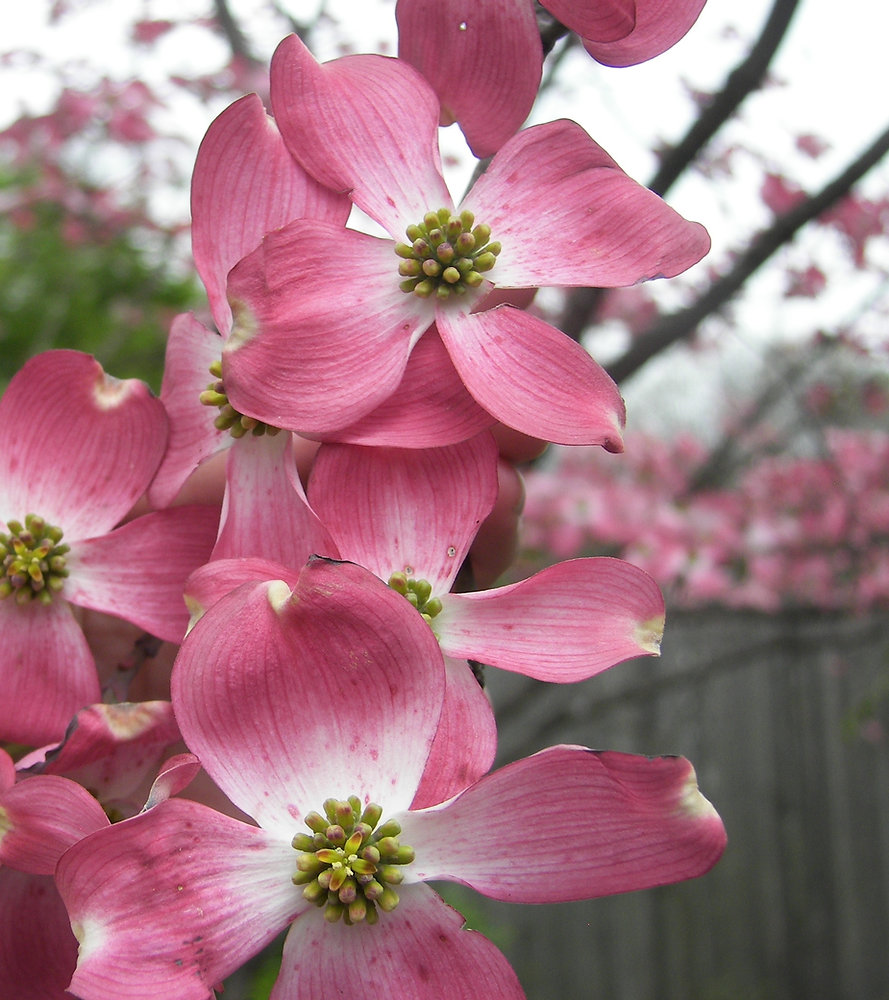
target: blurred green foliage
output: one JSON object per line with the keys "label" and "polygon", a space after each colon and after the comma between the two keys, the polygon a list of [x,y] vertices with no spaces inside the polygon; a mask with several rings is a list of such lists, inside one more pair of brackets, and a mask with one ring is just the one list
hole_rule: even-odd
{"label": "blurred green foliage", "polygon": [[[28,357],[51,348],[75,348],[95,355],[109,373],[120,378],[139,377],[159,391],[166,339],[170,321],[176,313],[201,305],[204,295],[195,275],[178,273],[170,260],[149,245],[139,227],[93,227],[72,215],[60,204],[41,200],[0,217],[0,392]],[[12,195],[25,178],[0,178],[0,196]]]}

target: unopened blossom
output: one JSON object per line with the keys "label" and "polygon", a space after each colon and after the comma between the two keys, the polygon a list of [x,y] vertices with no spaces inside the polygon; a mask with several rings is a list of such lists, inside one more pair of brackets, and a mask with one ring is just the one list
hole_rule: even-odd
{"label": "unopened blossom", "polygon": [[482,409],[510,428],[547,440],[620,450],[624,408],[615,384],[577,343],[529,312],[505,304],[487,308],[489,290],[572,285],[615,286],[679,273],[698,261],[710,246],[703,227],[687,221],[634,181],[574,122],[560,121],[526,129],[505,145],[458,207],[443,181],[438,148],[438,100],[424,79],[405,62],[372,55],[349,56],[319,65],[296,35],[283,40],[271,63],[271,101],[276,123],[291,154],[323,185],[344,192],[388,233],[388,239],[303,218],[272,232],[230,272],[227,287],[235,324],[223,350],[222,371],[228,397],[237,409],[267,423],[315,436],[326,436],[354,424],[397,393],[413,349],[435,329],[467,390]]}
{"label": "unopened blossom", "polygon": [[206,560],[212,546],[219,512],[209,507],[182,507],[156,512],[119,524],[147,487],[164,451],[167,425],[163,407],[141,381],[112,379],[91,356],[73,351],[49,351],[29,361],[12,380],[0,403],[0,656],[0,739],[37,745],[60,739],[73,714],[85,705],[102,700],[94,660],[72,606],[97,610],[128,621],[163,640],[180,641],[189,618],[181,595],[187,575]]}
{"label": "unopened blossom", "polygon": [[[484,4],[459,0],[398,0],[396,9],[399,31],[399,56],[414,65],[429,80],[441,102],[441,125],[458,121],[473,152],[480,157],[490,156],[520,128],[532,108],[540,84],[544,54],[532,0],[485,0]],[[611,66],[627,66],[646,61],[667,50],[686,34],[701,12],[706,0],[543,0],[541,5],[562,24],[579,35],[587,52],[599,62]]]}
{"label": "unopened blossom", "polygon": [[[284,582],[245,585],[213,605],[185,640],[173,677],[174,706],[186,741],[211,776],[258,825],[241,824],[196,804],[173,799],[74,845],[61,860],[56,874],[81,949],[71,991],[86,1000],[208,1000],[215,985],[290,925],[273,1000],[315,1000],[332,995],[363,996],[371,979],[376,992],[409,1000],[521,1000],[523,993],[505,958],[480,934],[462,929],[463,920],[423,882],[431,878],[461,881],[492,897],[520,902],[565,901],[642,888],[700,875],[717,860],[725,843],[722,823],[698,791],[689,762],[557,746],[503,768],[456,794],[420,810],[413,805],[440,719],[444,673],[432,633],[395,592],[355,566],[317,561],[304,571],[294,591]],[[455,744],[472,737],[457,726],[450,735]]]}

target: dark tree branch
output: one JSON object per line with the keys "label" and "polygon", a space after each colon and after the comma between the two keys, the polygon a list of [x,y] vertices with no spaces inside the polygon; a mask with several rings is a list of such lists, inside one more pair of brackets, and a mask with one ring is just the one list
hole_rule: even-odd
{"label": "dark tree branch", "polygon": [[545,9],[539,2],[535,2],[535,14],[542,45],[544,58],[549,54],[560,39],[570,34],[570,30]]}
{"label": "dark tree branch", "polygon": [[769,16],[754,46],[745,60],[730,73],[720,91],[711,99],[680,142],[668,149],[661,158],[660,166],[648,185],[652,190],[663,196],[725,122],[729,120],[748,96],[762,86],[769,66],[788,29],[793,16],[799,4],[799,0],[775,0]]}
{"label": "dark tree branch", "polygon": [[[799,4],[799,0],[775,0],[770,14],[756,42],[747,57],[729,74],[722,88],[710,101],[680,141],[665,151],[657,171],[649,184],[652,190],[663,196],[676,180],[688,167],[724,123],[734,114],[745,99],[762,85],[771,62],[788,28],[793,15]],[[608,290],[597,288],[579,288],[568,294],[559,326],[567,334],[577,341]]]}
{"label": "dark tree branch", "polygon": [[742,415],[743,427],[739,428],[737,419],[724,429],[720,440],[690,476],[687,485],[679,498],[689,499],[698,493],[731,486],[735,475],[769,452],[769,448],[747,439],[746,430],[760,427],[769,415],[786,400],[789,395],[793,396],[811,365],[811,359],[807,356],[783,361],[777,369],[772,367],[766,383]]}
{"label": "dark tree branch", "polygon": [[782,246],[791,240],[800,229],[846,196],[858,181],[889,152],[889,127],[857,159],[817,194],[803,201],[775,220],[773,224],[757,236],[728,273],[718,280],[695,302],[684,310],[662,317],[647,331],[637,337],[628,351],[608,368],[610,374],[618,382],[630,376],[652,357],[677,341],[692,335],[702,320],[717,311],[729,301],[757,269]]}
{"label": "dark tree branch", "polygon": [[228,0],[214,0],[215,18],[228,43],[234,57],[250,64],[257,64],[261,61],[251,52],[245,36],[241,30],[228,5]]}
{"label": "dark tree branch", "polygon": [[274,2],[271,7],[275,12],[288,26],[290,31],[295,34],[308,46],[310,42],[310,35],[318,22],[327,16],[327,3],[322,3],[313,21],[309,22],[302,22],[293,17],[280,3]]}

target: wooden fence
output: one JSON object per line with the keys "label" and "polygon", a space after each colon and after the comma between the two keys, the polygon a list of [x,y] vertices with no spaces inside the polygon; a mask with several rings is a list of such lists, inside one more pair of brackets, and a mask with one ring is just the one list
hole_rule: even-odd
{"label": "wooden fence", "polygon": [[623,664],[578,686],[547,685],[488,669],[488,684],[501,727],[500,764],[557,742],[651,754],[681,753],[695,763],[701,789],[722,813],[730,843],[721,862],[706,877],[680,885],[588,902],[547,906],[521,906],[491,902],[466,889],[447,887],[446,896],[501,946],[515,966],[530,1000],[889,1000],[889,620],[884,616],[858,619],[812,614],[773,617],[722,611],[670,616],[662,657]]}

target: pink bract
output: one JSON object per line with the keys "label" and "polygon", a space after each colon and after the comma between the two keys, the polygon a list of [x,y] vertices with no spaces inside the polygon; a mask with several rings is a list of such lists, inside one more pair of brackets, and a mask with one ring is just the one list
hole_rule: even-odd
{"label": "pink bract", "polygon": [[[220,786],[259,823],[259,828],[236,822],[195,804],[173,800],[78,843],[61,861],[56,875],[82,949],[71,989],[84,999],[206,1000],[215,984],[291,923],[274,998],[317,1000],[333,968],[343,995],[363,995],[371,963],[377,989],[413,1000],[520,1000],[523,991],[502,955],[480,935],[460,930],[461,921],[421,881],[431,876],[461,881],[500,899],[551,901],[585,898],[692,877],[710,868],[723,849],[724,833],[716,813],[697,790],[691,765],[680,758],[646,758],[557,746],[491,774],[449,799],[418,810],[411,804],[428,763],[445,691],[440,656],[428,629],[397,595],[364,571],[348,564],[315,561],[302,573],[293,594],[285,583],[247,584],[212,607],[184,642],[173,678],[175,710],[187,742]],[[380,913],[378,926],[329,924],[292,881],[298,855],[290,844],[305,816],[331,797],[380,803],[384,816],[408,831],[417,861],[405,863],[396,909]],[[546,836],[547,851],[528,850],[528,842]],[[454,741],[472,738],[456,726]]]}
{"label": "pink bract", "polygon": [[51,875],[38,875],[0,866],[0,995],[18,1000],[70,1000],[71,994],[66,991],[77,961],[77,942],[71,931],[68,915]]}
{"label": "pink bract", "polygon": [[[458,121],[473,152],[479,157],[492,156],[522,125],[532,108],[541,79],[543,52],[533,5],[529,0],[486,0],[485,4],[466,0],[397,0],[396,13],[399,29],[399,56],[417,68],[429,82],[441,100],[441,125]],[[546,0],[542,4],[558,21],[581,36],[585,49],[594,59],[609,66],[630,66],[656,57],[680,40],[694,24],[706,0]]]}
{"label": "pink bract", "polygon": [[62,1000],[76,963],[76,943],[61,899],[51,876],[59,859],[66,849],[88,834],[108,826],[109,821],[98,802],[83,787],[63,777],[44,775],[16,780],[16,770],[9,755],[0,748],[0,996],[36,1000]]}
{"label": "pink bract", "polygon": [[224,291],[228,271],[259,244],[265,234],[297,218],[318,218],[335,225],[344,225],[351,207],[347,198],[319,185],[289,154],[273,120],[267,115],[258,96],[252,93],[231,104],[211,124],[198,151],[191,185],[192,241],[195,265],[207,292],[210,308],[218,333],[209,330],[190,313],[175,318],[169,337],[161,396],[170,418],[170,438],[163,462],[151,487],[151,502],[163,507],[171,501],[189,473],[210,455],[232,443],[229,434],[214,427],[218,409],[199,404],[199,395],[212,380],[207,368],[220,359],[223,343],[231,329],[231,310]]}

